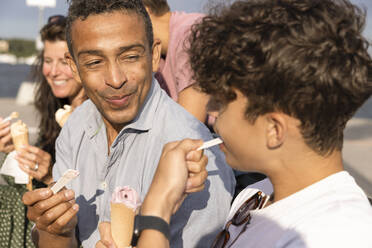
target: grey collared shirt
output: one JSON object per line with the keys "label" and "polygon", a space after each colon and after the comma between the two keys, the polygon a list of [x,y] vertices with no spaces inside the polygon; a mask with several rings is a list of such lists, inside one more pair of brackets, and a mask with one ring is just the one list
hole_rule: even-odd
{"label": "grey collared shirt", "polygon": [[[100,238],[97,226],[99,221],[109,220],[110,214],[110,197],[116,186],[129,186],[135,189],[143,200],[150,185],[160,157],[163,145],[169,142],[186,138],[209,140],[213,138],[208,129],[200,122],[179,105],[169,98],[154,79],[145,102],[136,118],[129,124],[122,129],[108,151],[106,129],[101,116],[93,103],[89,99],[74,111],[63,128],[56,142],[56,162],[53,169],[53,176],[56,181],[68,169],[77,169],[81,175],[67,186],[75,191],[76,201],[79,205],[78,220],[78,236],[84,247],[93,247]],[[171,247],[209,247],[217,232],[221,229],[228,214],[235,183],[235,179],[231,170],[225,163],[224,157],[217,147],[204,151],[209,160],[207,167],[209,174],[204,191],[189,195],[180,209],[171,219]]]}

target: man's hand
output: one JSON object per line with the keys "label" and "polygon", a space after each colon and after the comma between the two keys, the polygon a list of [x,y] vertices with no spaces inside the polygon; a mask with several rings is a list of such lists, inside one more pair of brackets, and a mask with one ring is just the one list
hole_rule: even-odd
{"label": "man's hand", "polygon": [[74,193],[72,190],[67,190],[65,189],[54,195],[49,188],[45,188],[27,192],[23,196],[23,203],[28,206],[27,217],[36,224],[37,229],[48,233],[49,234],[64,237],[69,237],[74,238],[75,232],[75,227],[77,223],[77,214],[79,207],[75,202]]}
{"label": "man's hand", "polygon": [[101,222],[98,227],[101,239],[97,242],[95,247],[98,248],[117,248],[117,247],[114,242],[111,233],[111,226],[110,222]]}
{"label": "man's hand", "polygon": [[153,215],[161,217],[169,222],[171,214],[177,211],[188,193],[200,191],[204,188],[204,184],[208,174],[205,168],[208,160],[202,151],[196,151],[197,148],[202,145],[203,141],[199,140],[186,139],[179,142],[173,142],[165,145],[155,174],[150,188],[148,193],[141,208],[141,214],[146,215]]}

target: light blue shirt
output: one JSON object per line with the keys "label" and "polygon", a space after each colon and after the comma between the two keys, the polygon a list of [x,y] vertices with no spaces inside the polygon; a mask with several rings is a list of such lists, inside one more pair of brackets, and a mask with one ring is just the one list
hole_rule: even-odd
{"label": "light blue shirt", "polygon": [[[79,205],[78,222],[78,236],[84,247],[93,247],[100,238],[97,226],[99,221],[109,220],[110,214],[110,203],[111,195],[116,186],[129,186],[135,189],[143,200],[149,188],[160,157],[163,145],[169,142],[186,138],[209,140],[213,138],[210,132],[205,126],[165,94],[155,79],[145,101],[136,118],[129,124],[123,128],[111,146],[109,156],[106,129],[101,116],[94,104],[89,99],[74,111],[63,128],[56,142],[56,162],[53,169],[53,176],[55,181],[68,169],[77,169],[81,175],[68,186],[75,191],[76,201]],[[217,147],[204,151],[209,160],[207,167],[209,174],[204,191],[189,195],[180,209],[171,219],[171,247],[210,247],[212,241],[223,225],[229,211],[232,195],[235,185],[235,180],[231,169],[225,163],[224,157]]]}

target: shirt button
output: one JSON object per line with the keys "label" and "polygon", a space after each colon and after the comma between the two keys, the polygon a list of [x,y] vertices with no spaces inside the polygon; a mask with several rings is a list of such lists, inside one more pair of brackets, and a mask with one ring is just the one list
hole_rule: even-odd
{"label": "shirt button", "polygon": [[108,184],[104,181],[102,182],[101,183],[101,187],[104,191],[106,189],[107,185]]}

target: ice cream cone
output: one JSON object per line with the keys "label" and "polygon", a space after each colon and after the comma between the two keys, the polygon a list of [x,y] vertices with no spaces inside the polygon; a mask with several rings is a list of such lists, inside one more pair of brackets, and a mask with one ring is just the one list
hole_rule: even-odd
{"label": "ice cream cone", "polygon": [[[27,125],[20,120],[18,120],[18,121],[12,124],[11,127],[11,134],[14,146],[17,152],[18,151],[19,151],[23,145],[28,145],[29,143],[29,138]],[[29,176],[29,182],[26,187],[27,187],[28,190],[32,190],[32,178],[33,177]]]}
{"label": "ice cream cone", "polygon": [[13,142],[14,145],[16,150],[19,151],[23,145],[25,145],[29,144],[28,139],[28,130],[27,125],[20,120],[18,120],[18,121],[12,124],[11,127],[11,134]]}
{"label": "ice cream cone", "polygon": [[112,236],[118,248],[123,248],[130,247],[131,242],[133,233],[134,221],[135,216],[135,212],[132,208],[128,207],[124,204],[120,203],[111,203],[111,224]]}
{"label": "ice cream cone", "polygon": [[64,108],[61,108],[57,110],[55,114],[55,118],[60,127],[64,127],[63,126],[69,117],[72,112],[72,109],[70,105],[64,105]]}

